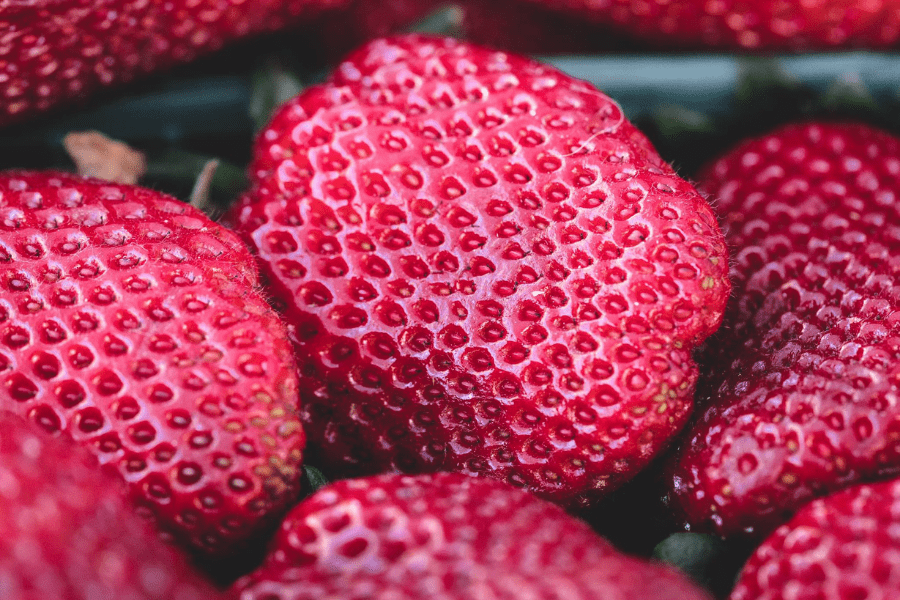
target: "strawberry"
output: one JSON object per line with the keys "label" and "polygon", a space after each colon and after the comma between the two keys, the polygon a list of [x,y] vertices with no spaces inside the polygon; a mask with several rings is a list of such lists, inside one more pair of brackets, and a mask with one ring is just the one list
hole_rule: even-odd
{"label": "strawberry", "polygon": [[240,600],[403,599],[433,598],[443,600],[497,598],[656,600],[697,600],[710,598],[675,570],[621,554],[582,522],[569,516],[560,508],[500,482],[447,473],[412,477],[395,474],[337,483],[314,494],[291,511],[276,535],[262,568],[237,583]]}
{"label": "strawberry", "polygon": [[292,331],[301,374],[302,413],[317,464],[340,474],[447,471],[494,476],[571,507],[588,504],[629,478],[663,448],[689,416],[696,373],[690,350],[718,326],[729,289],[724,245],[710,208],[689,184],[677,177],[610,99],[587,84],[538,63],[445,38],[414,35],[372,42],[352,55],[325,84],[310,88],[282,107],[259,137],[251,173],[254,183],[230,217],[255,250]]}
{"label": "strawberry", "polygon": [[34,431],[22,420],[7,413],[0,415],[0,588],[4,600],[203,600],[224,597],[202,580],[124,504],[118,481],[98,472],[96,462],[86,451],[60,439],[51,439]]}
{"label": "strawberry", "polygon": [[520,0],[471,0],[465,3],[463,27],[465,38],[469,41],[521,53],[567,54],[586,54],[634,49],[636,45],[632,39],[623,35],[614,27],[597,24],[578,15],[533,2],[524,2]]}
{"label": "strawberry", "polygon": [[900,226],[897,197],[900,192],[900,139],[862,124],[811,122],[791,125],[744,143],[716,162],[700,177],[703,188],[717,200],[727,239],[736,254],[731,276],[735,292],[722,330],[707,354],[709,400],[688,437],[673,469],[671,484],[674,501],[694,527],[711,528],[721,534],[765,534],[808,500],[862,480],[885,477],[900,471],[900,408],[897,404],[900,288],[897,278]]}
{"label": "strawberry", "polygon": [[[758,50],[800,50],[855,47],[872,48],[890,48],[900,42],[900,2],[896,0],[874,0],[862,3],[843,0],[821,0],[810,2],[786,0],[614,0],[603,2],[592,0],[529,0],[543,6],[617,28],[622,32],[644,40],[651,45],[670,47]],[[490,3],[490,0],[470,0],[477,3]]]}
{"label": "strawberry", "polygon": [[730,600],[785,600],[797,598],[816,598],[830,600],[896,600],[900,595],[900,479],[869,485],[861,485],[812,502],[802,508],[790,522],[780,527],[759,547],[746,564],[731,595]]}
{"label": "strawberry", "polygon": [[412,25],[440,6],[442,0],[347,0],[346,5],[339,10],[325,11],[317,18],[312,19],[299,30],[304,39],[304,50],[307,57],[312,56],[322,62],[332,64],[337,62],[362,43],[368,40],[387,35]]}
{"label": "strawberry", "polygon": [[99,88],[128,81],[140,75],[192,59],[236,39],[264,31],[269,31],[311,18],[327,8],[344,7],[350,0],[179,0],[169,2],[143,0],[7,0],[0,3],[0,126],[71,99],[83,98]]}
{"label": "strawberry", "polygon": [[257,276],[247,249],[234,234],[215,224],[198,211],[170,197],[144,189],[56,173],[11,172],[0,175],[0,408],[31,418],[50,432],[64,431],[120,473],[140,511],[154,515],[161,527],[195,549],[214,554],[227,552],[272,520],[297,494],[304,435],[297,417],[297,378],[285,329],[255,289]]}

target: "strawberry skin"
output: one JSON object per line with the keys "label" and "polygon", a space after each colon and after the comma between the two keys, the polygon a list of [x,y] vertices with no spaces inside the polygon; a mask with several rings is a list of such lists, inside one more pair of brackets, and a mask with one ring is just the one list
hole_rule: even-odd
{"label": "strawberry skin", "polygon": [[894,481],[858,486],[812,502],[799,511],[791,521],[777,529],[756,551],[746,564],[731,595],[729,600],[786,600],[798,598],[814,598],[826,600],[896,600],[900,593],[900,481]]}
{"label": "strawberry skin", "polygon": [[235,236],[198,211],[170,197],[144,189],[55,173],[12,172],[0,174],[0,408],[26,416],[51,433],[64,431],[120,473],[140,511],[154,515],[160,526],[189,546],[210,553],[226,553],[286,509],[298,491],[304,436],[297,415],[297,377],[286,330],[255,288],[257,274],[246,246]]}
{"label": "strawberry skin", "polygon": [[900,233],[896,196],[900,193],[900,139],[859,124],[801,123],[749,141],[715,162],[701,178],[703,189],[716,198],[728,242],[736,253],[731,274],[734,292],[723,327],[706,356],[708,375],[701,387],[712,395],[685,443],[672,474],[672,495],[690,524],[728,535],[744,532],[762,535],[784,521],[797,507],[814,497],[863,481],[900,472],[900,408],[897,404],[900,298],[897,276]]}
{"label": "strawberry skin", "polygon": [[0,2],[0,126],[68,100],[85,97],[102,87],[129,81],[137,76],[189,60],[219,48],[228,42],[257,33],[274,30],[310,18],[325,9],[344,6],[350,0],[175,0],[169,3],[149,0],[13,0]]}
{"label": "strawberry skin", "polygon": [[587,84],[530,60],[447,39],[413,35],[372,42],[344,61],[328,83],[309,89],[282,108],[259,137],[251,173],[254,184],[230,217],[258,253],[273,294],[282,303],[295,343],[301,377],[302,412],[317,464],[344,474],[446,470],[494,476],[569,506],[588,504],[629,478],[665,446],[690,413],[696,373],[690,350],[719,325],[728,291],[726,250],[710,208],[689,184],[677,177],[610,99]]}
{"label": "strawberry skin", "polygon": [[281,526],[262,568],[236,583],[240,600],[389,600],[419,599],[458,600],[529,598],[567,600],[708,600],[708,596],[676,571],[621,554],[582,522],[570,516],[560,508],[500,482],[447,473],[415,476],[389,475],[337,483],[320,491],[293,509]]}
{"label": "strawberry skin", "polygon": [[463,31],[467,40],[514,52],[532,54],[588,54],[635,49],[637,45],[632,37],[624,36],[617,27],[600,25],[573,12],[522,0],[472,0],[464,4]]}
{"label": "strawberry skin", "polygon": [[0,417],[0,587],[4,600],[210,600],[224,597],[190,570],[183,559],[159,540],[154,532],[123,503],[119,482],[98,472],[96,462],[88,453],[63,439],[50,439],[19,418],[4,412]]}
{"label": "strawberry skin", "polygon": [[346,0],[346,4],[339,10],[324,11],[319,18],[312,19],[298,32],[304,37],[304,50],[318,60],[330,64],[335,64],[347,54],[365,41],[392,34],[422,19],[442,4],[441,0]]}
{"label": "strawberry skin", "polygon": [[[801,50],[854,47],[871,48],[891,48],[900,41],[900,0],[876,0],[865,2],[848,2],[844,0],[816,0],[808,1],[786,0],[611,0],[603,3],[592,0],[529,0],[544,6],[600,23],[613,26],[652,45],[668,47],[758,50]],[[476,3],[490,5],[491,0],[471,0]]]}

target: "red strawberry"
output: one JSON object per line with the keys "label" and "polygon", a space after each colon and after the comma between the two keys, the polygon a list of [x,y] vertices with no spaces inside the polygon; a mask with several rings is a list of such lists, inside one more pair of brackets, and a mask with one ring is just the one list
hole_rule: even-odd
{"label": "red strawberry", "polygon": [[293,509],[279,531],[262,568],[237,583],[241,600],[310,600],[339,599],[396,600],[430,598],[438,600],[531,598],[567,600],[682,600],[705,599],[709,597],[676,571],[621,554],[582,522],[569,516],[560,508],[498,482],[452,474],[413,476],[390,475],[338,483],[322,490]]}
{"label": "red strawberry", "polygon": [[35,432],[22,419],[4,413],[0,418],[0,591],[4,600],[207,600],[222,596],[190,570],[183,560],[156,538],[155,534],[123,502],[118,483],[98,472],[95,461],[84,451],[59,439],[50,439]]}
{"label": "red strawberry", "polygon": [[731,600],[788,600],[804,598],[828,600],[898,600],[900,594],[900,479],[889,482],[858,486],[808,504],[788,523],[780,527],[756,551],[745,566],[731,595]]}
{"label": "red strawberry", "polygon": [[[544,6],[618,28],[623,32],[646,40],[652,45],[669,46],[758,50],[862,47],[869,48],[886,48],[896,46],[900,39],[900,0],[873,0],[866,2],[848,2],[844,0],[818,0],[809,2],[793,0],[615,0],[600,2],[593,0],[530,0]],[[475,2],[487,2],[491,0],[471,0]]]}
{"label": "red strawberry", "polygon": [[447,39],[411,36],[369,43],[343,63],[328,83],[311,88],[282,108],[260,136],[252,169],[254,187],[231,215],[256,251],[293,330],[301,374],[302,412],[318,463],[342,473],[453,471],[494,476],[568,505],[586,504],[622,483],[648,462],[682,426],[690,412],[696,373],[690,350],[718,326],[729,289],[724,245],[708,204],[667,166],[611,99],[586,84],[535,62]]}
{"label": "red strawberry", "polygon": [[85,97],[98,88],[130,80],[137,76],[180,62],[185,62],[235,39],[263,31],[273,30],[310,17],[327,8],[346,5],[350,0],[175,0],[171,2],[148,0],[15,0],[0,2],[0,125],[71,99]]}
{"label": "red strawberry", "polygon": [[624,36],[614,27],[600,25],[568,11],[563,11],[536,3],[519,0],[471,0],[465,4],[463,29],[467,40],[521,53],[570,54],[585,54],[630,49],[635,46],[634,40]]}
{"label": "red strawberry", "polygon": [[334,63],[365,41],[388,35],[411,25],[423,18],[442,4],[441,0],[350,0],[339,10],[323,12],[321,16],[312,20],[300,30],[308,54],[323,62]]}
{"label": "red strawberry", "polygon": [[256,274],[247,250],[238,238],[191,207],[153,191],[61,174],[12,172],[0,177],[0,407],[30,417],[50,432],[65,431],[122,474],[135,502],[185,543],[208,552],[226,552],[284,510],[297,494],[304,435],[297,417],[297,378],[285,329],[255,289]]}
{"label": "red strawberry", "polygon": [[704,188],[718,200],[727,240],[737,254],[731,274],[735,293],[722,330],[708,352],[710,402],[686,441],[674,471],[673,494],[690,523],[727,535],[743,531],[763,534],[808,500],[858,481],[891,475],[900,470],[900,408],[897,404],[900,298],[897,274],[900,249],[900,183],[900,139],[858,124],[805,123],[790,126],[747,142],[717,161],[701,178]]}

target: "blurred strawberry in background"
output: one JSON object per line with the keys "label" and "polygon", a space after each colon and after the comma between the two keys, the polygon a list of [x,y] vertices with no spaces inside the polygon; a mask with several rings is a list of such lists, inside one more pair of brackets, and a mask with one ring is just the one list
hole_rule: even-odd
{"label": "blurred strawberry in background", "polygon": [[[596,51],[610,48],[609,35],[634,38],[627,46],[636,43],[646,47],[694,50],[787,51],[858,48],[891,48],[900,40],[900,3],[896,0],[874,0],[863,2],[840,0],[608,0],[599,2],[595,0],[473,0],[469,25],[473,39],[482,42],[491,41],[484,23],[493,22],[538,23],[540,27],[508,28],[500,38],[510,38],[516,49],[545,52]],[[534,13],[544,10],[544,17],[536,19]]]}
{"label": "blurred strawberry in background", "polygon": [[236,40],[264,32],[305,25],[310,29],[300,33],[313,39],[312,45],[325,56],[333,56],[368,38],[386,33],[425,13],[434,2],[346,0],[179,0],[172,2],[155,2],[151,0],[0,0],[0,126],[22,119],[68,101],[86,98],[101,88],[117,85],[176,64],[188,62]]}

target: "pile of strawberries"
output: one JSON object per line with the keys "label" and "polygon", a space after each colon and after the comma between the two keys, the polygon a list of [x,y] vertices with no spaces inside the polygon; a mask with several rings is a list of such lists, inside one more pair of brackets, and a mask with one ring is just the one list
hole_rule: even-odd
{"label": "pile of strawberries", "polygon": [[[714,595],[672,567],[623,553],[581,519],[642,472],[656,474],[644,494],[661,498],[649,519],[755,546],[730,595],[730,599],[894,600],[900,598],[900,429],[900,136],[857,122],[810,119],[743,141],[688,181],[678,175],[612,99],[588,84],[508,49],[539,51],[606,46],[762,50],[896,47],[900,41],[900,1],[690,0],[468,0],[462,26],[471,40],[414,34],[380,37],[425,15],[441,2],[350,0],[0,0],[0,126],[11,124],[251,35],[292,27],[321,36],[325,56],[355,45],[328,77],[281,106],[255,140],[248,187],[218,224],[187,203],[146,188],[56,171],[0,171],[0,596],[5,600],[410,600],[414,599],[709,600]],[[314,491],[312,465],[334,482]]]}

